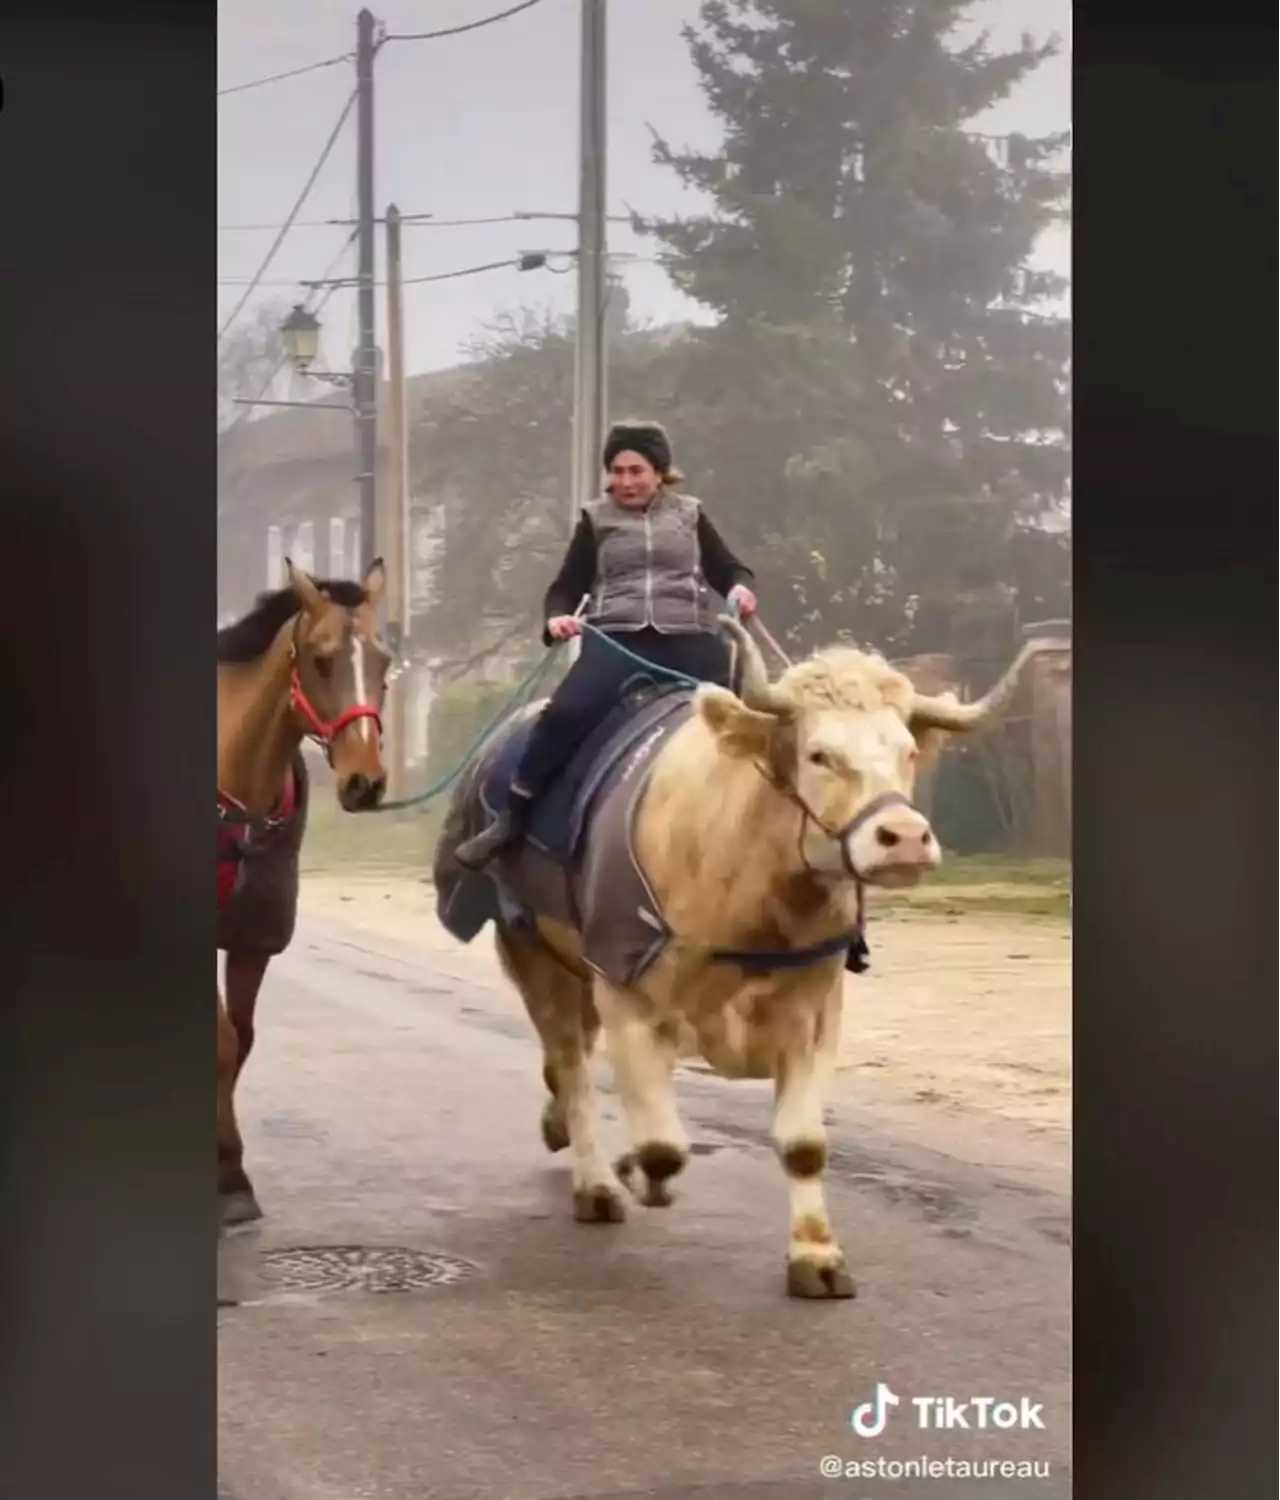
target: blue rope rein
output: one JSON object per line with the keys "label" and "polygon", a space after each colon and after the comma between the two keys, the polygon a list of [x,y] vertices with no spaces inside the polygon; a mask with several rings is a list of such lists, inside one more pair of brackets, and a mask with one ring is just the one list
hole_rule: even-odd
{"label": "blue rope rein", "polygon": [[[493,732],[517,713],[531,699],[534,689],[552,665],[565,641],[557,641],[549,652],[521,680],[506,701],[474,737],[451,770],[426,790],[414,796],[383,803],[371,810],[380,814],[426,806],[451,788],[472,758]],[[613,650],[642,670],[645,675],[661,677],[691,688],[699,687],[701,680],[654,663],[627,648],[616,637],[581,619],[582,632],[604,642]],[[729,604],[730,613],[737,615],[736,605]]]}
{"label": "blue rope rein", "polygon": [[584,633],[605,642],[617,653],[643,670],[645,675],[656,675],[692,688],[700,686],[700,680],[672,669],[664,667],[649,661],[621,644],[616,638],[584,620],[582,626]]}
{"label": "blue rope rein", "polygon": [[411,797],[381,803],[370,811],[381,813],[400,811],[425,806],[450,790],[473,756],[497,728],[517,713],[532,696],[534,689],[553,664],[556,654],[553,650],[536,663],[519,683],[501,707],[475,735],[453,768],[423,792]]}

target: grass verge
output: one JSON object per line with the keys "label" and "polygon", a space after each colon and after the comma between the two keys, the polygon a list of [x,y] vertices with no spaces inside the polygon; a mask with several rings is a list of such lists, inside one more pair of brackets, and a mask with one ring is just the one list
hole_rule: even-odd
{"label": "grass verge", "polygon": [[[936,874],[914,891],[877,892],[872,895],[872,910],[937,916],[984,912],[1066,921],[1070,915],[1070,862],[1058,859],[1019,859],[1004,855],[950,856]],[[390,814],[348,814],[341,811],[324,776],[316,777],[309,830],[302,852],[302,870],[332,874],[342,870],[420,878],[429,873],[444,811],[443,797],[426,809]]]}

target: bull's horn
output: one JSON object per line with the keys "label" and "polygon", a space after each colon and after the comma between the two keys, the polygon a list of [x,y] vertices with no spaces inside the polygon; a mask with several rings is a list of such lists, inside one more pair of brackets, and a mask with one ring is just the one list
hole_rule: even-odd
{"label": "bull's horn", "polygon": [[1049,638],[1029,641],[1022,649],[1009,669],[984,697],[973,703],[960,703],[953,693],[932,696],[915,693],[910,716],[912,730],[933,728],[956,732],[973,731],[992,719],[1006,707],[1016,692],[1024,668],[1033,657],[1048,652],[1060,653],[1071,648],[1060,640]]}
{"label": "bull's horn", "polygon": [[759,648],[754,639],[739,619],[729,615],[719,616],[719,623],[736,644],[741,656],[740,688],[739,695],[744,705],[757,711],[788,719],[795,716],[795,706],[770,683],[767,667]]}

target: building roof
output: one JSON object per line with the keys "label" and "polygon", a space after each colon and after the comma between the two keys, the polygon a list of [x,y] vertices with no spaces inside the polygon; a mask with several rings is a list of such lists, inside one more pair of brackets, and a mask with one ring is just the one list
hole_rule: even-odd
{"label": "building roof", "polygon": [[[343,399],[335,387],[317,398],[316,410],[288,409],[242,423],[225,434],[220,444],[220,459],[227,468],[250,470],[280,463],[351,458],[352,434],[349,416],[341,410],[326,409],[321,403]],[[425,401],[445,390],[451,390],[475,374],[475,366],[464,366],[410,377],[406,383],[410,415]],[[389,413],[389,387],[384,381],[379,388],[378,431],[385,438]]]}

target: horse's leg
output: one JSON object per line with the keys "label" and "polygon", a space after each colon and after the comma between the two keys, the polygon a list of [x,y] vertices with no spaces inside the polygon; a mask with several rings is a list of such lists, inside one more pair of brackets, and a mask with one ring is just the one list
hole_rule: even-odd
{"label": "horse's leg", "polygon": [[238,1046],[237,1079],[245,1064],[254,1044],[255,1036],[254,1018],[257,1000],[270,959],[270,955],[253,952],[228,952],[225,965],[224,979],[226,995],[226,1008],[237,1038]]}
{"label": "horse's leg", "polygon": [[251,1183],[243,1168],[243,1145],[234,1111],[234,1089],[239,1066],[239,1044],[235,1029],[219,992],[218,996],[217,1071],[217,1133],[218,1187],[220,1218],[223,1225],[246,1223],[262,1216]]}

